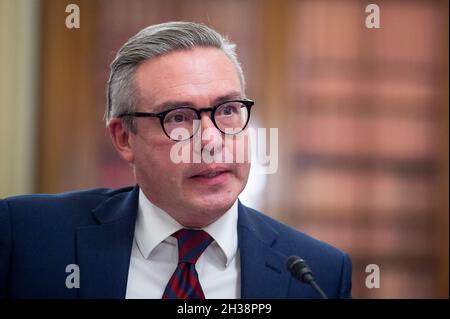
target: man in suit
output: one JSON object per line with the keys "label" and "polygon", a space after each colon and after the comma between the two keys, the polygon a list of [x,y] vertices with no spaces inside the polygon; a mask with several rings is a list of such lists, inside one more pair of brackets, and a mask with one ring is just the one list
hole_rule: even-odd
{"label": "man in suit", "polygon": [[[349,298],[351,286],[351,263],[348,255],[329,245],[314,239],[241,204],[237,198],[246,184],[250,166],[249,161],[224,161],[227,153],[235,160],[238,150],[248,148],[246,130],[253,101],[246,98],[244,75],[235,54],[234,45],[213,30],[203,25],[184,22],[172,22],[148,27],[129,39],[119,51],[112,65],[108,88],[108,103],[105,117],[113,143],[120,156],[131,164],[136,180],[136,186],[117,190],[97,189],[54,195],[35,195],[14,197],[0,201],[0,297],[21,298],[320,298],[319,294],[310,286],[296,281],[286,269],[287,256],[298,255],[305,259],[314,271],[316,281],[330,298]],[[200,157],[201,161],[174,161],[179,152]],[[226,137],[232,138],[233,144],[224,143]],[[204,160],[209,156],[214,161]]]}

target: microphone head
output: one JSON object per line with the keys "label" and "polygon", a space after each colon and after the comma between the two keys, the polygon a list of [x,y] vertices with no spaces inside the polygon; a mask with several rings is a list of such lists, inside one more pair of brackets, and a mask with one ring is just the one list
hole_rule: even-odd
{"label": "microphone head", "polygon": [[289,272],[297,279],[301,281],[307,283],[311,283],[309,282],[313,281],[312,271],[303,259],[297,256],[290,256],[287,260],[287,261],[286,265]]}

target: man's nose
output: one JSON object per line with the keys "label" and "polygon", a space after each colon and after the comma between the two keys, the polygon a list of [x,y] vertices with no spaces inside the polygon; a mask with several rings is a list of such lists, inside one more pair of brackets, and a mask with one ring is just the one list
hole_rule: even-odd
{"label": "man's nose", "polygon": [[201,133],[202,149],[205,145],[209,144],[213,144],[211,143],[217,144],[222,142],[222,134],[213,123],[210,112],[206,112],[201,114]]}

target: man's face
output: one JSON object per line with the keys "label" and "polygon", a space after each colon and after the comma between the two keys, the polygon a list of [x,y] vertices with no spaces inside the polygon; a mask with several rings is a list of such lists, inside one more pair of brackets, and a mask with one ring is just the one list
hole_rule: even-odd
{"label": "man's face", "polygon": [[[158,118],[135,118],[137,132],[129,134],[129,143],[137,181],[144,193],[154,204],[163,209],[183,225],[193,227],[202,227],[214,221],[230,208],[245,185],[248,177],[250,165],[249,163],[175,163],[171,160],[170,151],[176,142],[169,139],[162,130]],[[199,109],[214,106],[222,101],[243,98],[240,81],[235,67],[222,51],[214,48],[198,48],[191,50],[174,52],[152,60],[147,61],[138,67],[135,76],[138,98],[137,112],[160,112],[179,104]],[[201,119],[201,131],[210,130],[213,134],[202,138],[201,143],[202,147],[208,144],[219,148],[223,151],[228,147],[228,151],[234,153],[233,148],[223,144],[224,136],[214,126],[210,118],[210,112],[204,112]],[[245,133],[234,136],[237,143],[244,143]],[[183,147],[192,146],[193,140],[181,142]]]}

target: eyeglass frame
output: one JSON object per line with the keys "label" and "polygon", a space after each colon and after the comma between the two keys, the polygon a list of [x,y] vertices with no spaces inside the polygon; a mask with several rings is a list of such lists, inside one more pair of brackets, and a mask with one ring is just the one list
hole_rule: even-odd
{"label": "eyeglass frame", "polygon": [[[170,109],[160,112],[156,113],[146,112],[137,112],[123,113],[118,115],[117,118],[122,118],[128,116],[141,118],[156,117],[160,119],[160,124],[163,131],[168,138],[175,141],[184,141],[180,140],[172,139],[166,131],[164,127],[164,120],[167,114],[175,110],[182,109],[188,109],[193,110],[196,114],[198,120],[201,120],[201,113],[206,112],[211,112],[210,118],[214,125],[221,133],[229,135],[235,135],[245,130],[250,120],[251,108],[255,102],[252,100],[245,99],[243,100],[231,100],[222,102],[213,107],[197,109],[192,107],[185,106],[181,106]],[[221,130],[218,126],[215,120],[215,113],[219,107],[227,103],[231,103],[234,102],[238,102],[242,104],[246,107],[248,112],[248,116],[246,122],[240,131],[235,133],[228,133]],[[195,135],[198,130],[198,127],[190,137],[183,140],[189,140]]]}

